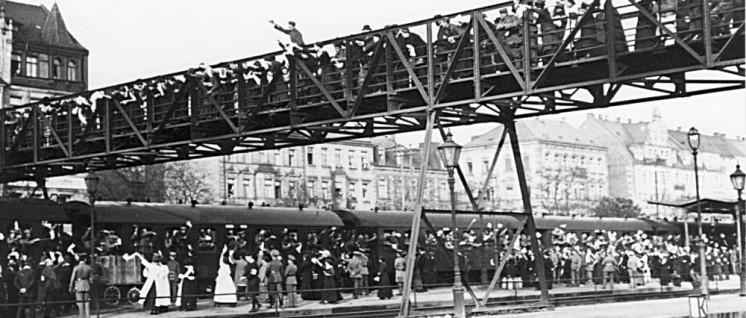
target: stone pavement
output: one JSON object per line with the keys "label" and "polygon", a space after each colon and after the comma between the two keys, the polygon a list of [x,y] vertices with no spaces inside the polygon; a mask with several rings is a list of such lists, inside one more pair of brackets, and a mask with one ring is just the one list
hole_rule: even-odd
{"label": "stone pavement", "polygon": [[[289,317],[328,314],[354,311],[371,310],[381,310],[399,308],[401,298],[397,297],[387,300],[379,300],[373,292],[370,296],[364,296],[358,299],[352,299],[351,294],[343,294],[344,299],[336,304],[321,304],[317,301],[299,301],[298,307],[292,308],[267,309],[265,303],[259,312],[254,315],[265,317],[272,316]],[[198,303],[198,310],[186,312],[180,311],[172,311],[157,316],[167,318],[184,317],[188,318],[195,317],[234,317],[240,315],[246,315],[251,308],[250,303],[245,300],[240,301],[236,307],[214,307],[211,299],[201,299]],[[452,302],[452,293],[450,287],[442,287],[429,290],[424,293],[417,293],[413,295],[413,309],[439,306],[450,306]],[[684,282],[681,287],[660,287],[659,282],[655,279],[645,286],[632,289],[626,284],[616,284],[613,294],[625,294],[645,292],[649,293],[692,290],[691,284]],[[497,289],[489,296],[492,301],[497,300],[508,303],[524,298],[538,297],[539,292],[531,287],[518,290],[511,290]],[[556,285],[550,292],[551,297],[565,297],[580,293],[588,294],[595,293],[612,293],[612,291],[602,290],[600,285],[590,285],[578,287],[565,287],[561,285]],[[120,317],[124,318],[141,317],[150,313],[139,306],[125,304],[114,309],[102,310],[99,317]],[[733,291],[739,289],[739,281],[737,276],[731,276],[729,280],[721,281],[710,281],[710,288],[714,291]],[[482,299],[487,286],[473,286],[476,296]],[[688,310],[686,298],[678,298],[684,309]],[[575,307],[558,307],[557,311],[548,313],[563,313],[564,308],[577,308]],[[465,297],[467,305],[474,303],[466,292]],[[620,304],[604,304],[599,306],[608,306]],[[92,317],[97,314],[92,307]],[[540,317],[555,317],[553,316],[536,316]]]}

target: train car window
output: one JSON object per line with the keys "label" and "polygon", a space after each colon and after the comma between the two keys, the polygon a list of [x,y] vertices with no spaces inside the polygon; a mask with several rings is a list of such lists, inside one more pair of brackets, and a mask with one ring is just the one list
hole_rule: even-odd
{"label": "train car window", "polygon": [[199,230],[199,234],[198,249],[204,252],[214,251],[216,248],[215,239],[216,241],[215,232],[215,228],[203,228]]}
{"label": "train car window", "polygon": [[181,226],[179,227],[166,227],[165,232],[164,245],[168,250],[177,252],[179,254],[186,254],[189,249],[190,244],[188,237],[189,227],[185,226]]}
{"label": "train car window", "polygon": [[97,231],[95,243],[97,252],[101,255],[117,255],[121,253],[122,244],[122,240],[120,236],[114,231],[110,229],[105,228]]}

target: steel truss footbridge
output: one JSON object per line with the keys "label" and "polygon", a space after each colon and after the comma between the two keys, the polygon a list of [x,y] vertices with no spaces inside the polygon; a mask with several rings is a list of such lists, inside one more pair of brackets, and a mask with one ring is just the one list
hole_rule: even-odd
{"label": "steel truss footbridge", "polygon": [[[713,12],[708,1],[695,1],[672,19],[663,19],[636,0],[595,1],[578,17],[536,20],[535,11],[525,10],[519,25],[504,29],[493,22],[510,3],[504,3],[322,42],[320,52],[308,47],[289,47],[285,50],[136,81],[69,96],[0,110],[4,123],[0,132],[0,182],[35,180],[93,170],[103,170],[306,145],[416,131],[426,131],[424,156],[428,155],[434,128],[443,136],[445,127],[483,123],[505,124],[515,159],[524,203],[524,212],[534,254],[540,256],[514,123],[516,119],[656,101],[744,89],[744,7],[730,8],[728,18],[703,18],[700,12]],[[417,236],[423,209],[421,200],[426,169],[421,169],[418,197],[411,236]],[[543,270],[538,273],[544,302],[548,297]],[[401,315],[409,314],[409,297],[403,297]],[[446,32],[443,24],[448,18],[454,26],[459,19],[462,23]],[[344,53],[333,58],[332,46],[345,47]],[[475,210],[479,210],[481,199],[469,196]],[[358,41],[367,44],[361,55],[356,49]],[[416,251],[416,244],[410,244],[410,256]],[[411,270],[404,290],[409,291]],[[498,154],[505,139],[505,134],[498,145]],[[543,268],[539,256],[535,268]],[[412,257],[406,267],[412,269]]]}

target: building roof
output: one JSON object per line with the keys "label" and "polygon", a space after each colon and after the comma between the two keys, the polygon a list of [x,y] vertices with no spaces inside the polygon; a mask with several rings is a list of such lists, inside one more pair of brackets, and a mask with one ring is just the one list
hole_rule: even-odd
{"label": "building roof", "polygon": [[[386,137],[378,137],[371,140],[371,141],[379,151],[385,151],[385,163],[382,164],[377,162],[377,165],[384,166],[411,168],[419,169],[422,161],[421,150],[424,149],[424,144],[421,144],[417,147],[408,148],[395,142],[392,138]],[[437,149],[439,143],[433,141],[431,144],[428,169],[443,169],[442,164],[442,160]],[[403,154],[401,165],[397,163],[397,152]]]}
{"label": "building roof", "polygon": [[73,35],[68,31],[58,5],[55,3],[50,11],[42,5],[32,5],[9,1],[0,0],[0,5],[3,8],[6,19],[12,20],[17,30],[13,35],[13,40],[16,42],[33,43],[87,51],[85,47],[77,41]]}
{"label": "building roof", "polygon": [[[519,140],[524,141],[539,141],[574,144],[599,147],[604,147],[597,143],[591,138],[565,122],[535,118],[536,119],[521,120],[516,122],[516,129]],[[505,128],[501,125],[484,134],[473,138],[470,142],[463,146],[466,148],[471,148],[497,145]]]}
{"label": "building roof", "polygon": [[[735,142],[727,139],[721,135],[718,134],[714,136],[704,135],[700,135],[700,147],[699,152],[706,153],[714,153],[726,157],[734,158],[737,157],[746,156],[735,144]],[[687,138],[687,132],[673,130],[669,130],[669,136],[678,144],[682,145],[688,150],[689,148]]]}

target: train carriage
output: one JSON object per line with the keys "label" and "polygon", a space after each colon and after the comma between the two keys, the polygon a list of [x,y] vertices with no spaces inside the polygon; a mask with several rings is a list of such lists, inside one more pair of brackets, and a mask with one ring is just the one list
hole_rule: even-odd
{"label": "train carriage", "polygon": [[[187,222],[191,225],[186,234],[186,239],[192,246],[192,263],[194,263],[199,293],[211,293],[222,247],[242,230],[251,241],[258,231],[265,230],[272,233],[295,232],[302,238],[310,232],[320,232],[331,227],[342,227],[344,223],[333,213],[326,210],[270,207],[254,207],[199,205],[194,206],[154,203],[96,202],[95,208],[96,220],[96,227],[104,231],[111,231],[121,239],[123,248],[119,253],[132,253],[139,242],[131,241],[134,231],[154,233],[159,240],[153,244],[162,249],[165,239],[174,235],[181,229],[186,227]],[[105,275],[103,282],[106,284],[104,296],[109,304],[116,305],[123,294],[131,303],[137,300],[142,279],[136,281],[132,277],[141,277],[139,264],[133,265],[134,261],[126,262],[119,256],[107,256],[98,260],[105,272],[116,273],[126,272],[130,275]],[[82,231],[89,225],[90,206],[80,202],[67,203],[65,208],[72,219],[79,220],[77,230]],[[184,255],[179,254],[179,261],[186,256],[186,251]]]}

